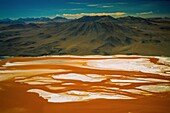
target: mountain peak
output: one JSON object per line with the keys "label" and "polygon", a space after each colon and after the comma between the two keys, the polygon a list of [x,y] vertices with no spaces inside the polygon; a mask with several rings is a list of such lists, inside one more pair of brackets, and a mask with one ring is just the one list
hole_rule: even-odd
{"label": "mountain peak", "polygon": [[144,18],[131,16],[128,16],[119,18],[120,19],[133,20],[146,20]]}
{"label": "mountain peak", "polygon": [[67,20],[67,18],[62,17],[58,17],[58,16],[52,19],[55,20]]}
{"label": "mountain peak", "polygon": [[118,18],[119,21],[126,22],[136,22],[134,23],[138,22],[142,23],[140,22],[144,23],[143,22],[145,23],[150,22],[146,19],[141,17],[128,16],[124,17]]}
{"label": "mountain peak", "polygon": [[115,19],[113,17],[109,16],[84,16],[80,18],[75,21],[82,22],[94,21],[99,20],[103,18]]}
{"label": "mountain peak", "polygon": [[111,16],[104,16],[106,17],[103,17],[97,21],[101,22],[115,22],[119,21]]}

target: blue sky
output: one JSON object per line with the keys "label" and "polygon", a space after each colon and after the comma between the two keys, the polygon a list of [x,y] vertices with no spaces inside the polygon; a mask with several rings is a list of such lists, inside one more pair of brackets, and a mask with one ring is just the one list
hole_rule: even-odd
{"label": "blue sky", "polygon": [[94,15],[110,15],[114,17],[129,16],[127,15],[146,17],[170,17],[170,7],[169,9],[170,4],[170,0],[0,0],[0,18],[14,18],[12,19],[23,17],[50,17],[61,16],[69,18],[78,18],[82,16],[89,15],[93,16]]}

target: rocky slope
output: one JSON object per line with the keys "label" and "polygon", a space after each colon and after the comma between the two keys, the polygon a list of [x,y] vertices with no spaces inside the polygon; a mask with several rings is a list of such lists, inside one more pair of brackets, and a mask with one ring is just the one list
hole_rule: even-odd
{"label": "rocky slope", "polygon": [[170,18],[152,18],[146,19],[138,17],[130,17],[115,18],[108,16],[93,16],[95,17],[86,16],[81,18],[73,20],[65,21],[52,21],[44,23],[33,23],[11,24],[0,24],[0,55],[2,56],[6,55],[19,56],[28,56],[47,55],[58,54],[56,55],[69,54],[79,55],[100,54],[106,55],[117,54],[129,54],[152,55],[159,55],[170,56],[170,38]]}

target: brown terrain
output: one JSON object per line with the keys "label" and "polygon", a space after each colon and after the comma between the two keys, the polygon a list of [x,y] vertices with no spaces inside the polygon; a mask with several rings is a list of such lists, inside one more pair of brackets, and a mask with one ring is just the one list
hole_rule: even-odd
{"label": "brown terrain", "polygon": [[114,18],[110,16],[95,16],[93,17],[87,16],[81,18],[73,20],[69,20],[57,17],[53,21],[46,18],[41,19],[19,19],[15,21],[5,22],[0,22],[0,56],[28,56],[51,55],[63,55],[67,54],[78,55],[105,55],[124,54],[128,54],[147,55],[170,56],[170,38],[170,18],[151,18],[131,17],[131,16],[119,18]]}
{"label": "brown terrain", "polygon": [[165,57],[128,56],[121,55],[115,56],[70,56],[58,56],[36,57],[22,57],[6,59],[0,61],[0,113],[170,113],[169,103],[170,105],[170,62],[169,58]]}

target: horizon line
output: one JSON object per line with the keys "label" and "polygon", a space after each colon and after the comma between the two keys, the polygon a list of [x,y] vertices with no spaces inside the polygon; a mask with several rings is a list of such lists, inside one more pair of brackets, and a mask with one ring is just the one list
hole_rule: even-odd
{"label": "horizon line", "polygon": [[11,20],[17,20],[23,18],[21,19],[32,18],[36,19],[39,18],[48,18],[52,20],[53,19],[57,17],[66,18],[64,19],[72,20],[77,19],[88,16],[89,17],[98,17],[96,16],[100,17],[105,16],[109,16],[115,18],[131,17],[135,17],[146,18],[170,18],[170,17],[166,16],[157,16],[147,17],[134,15],[130,15],[122,16],[118,17],[109,15],[93,15],[95,16],[90,15],[86,15],[76,18],[70,18],[62,16],[52,16],[54,17],[48,16],[41,16],[37,17],[39,16],[35,17],[37,16],[33,17],[29,16],[31,17],[25,17],[11,18],[13,17],[0,18],[0,20],[10,19]]}

